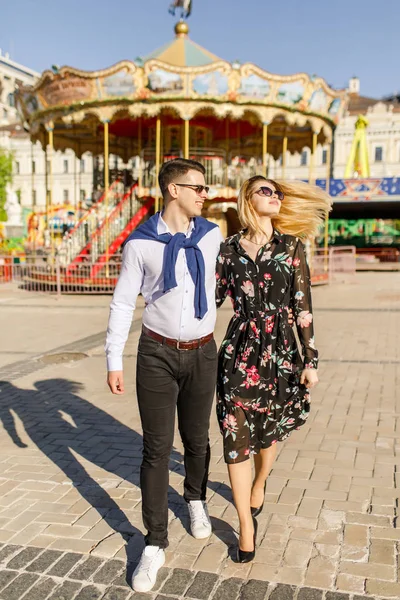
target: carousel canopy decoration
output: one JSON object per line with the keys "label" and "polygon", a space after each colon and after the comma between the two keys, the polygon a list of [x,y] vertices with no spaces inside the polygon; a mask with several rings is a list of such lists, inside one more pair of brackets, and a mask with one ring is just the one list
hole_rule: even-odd
{"label": "carousel canopy decoration", "polygon": [[[32,140],[46,144],[46,130],[53,127],[55,149],[72,148],[78,156],[87,151],[97,154],[101,153],[102,122],[110,122],[110,151],[127,159],[134,154],[141,120],[143,130],[144,142],[152,137],[144,132],[152,128],[156,117],[161,115],[165,124],[175,125],[190,120],[191,126],[212,124],[212,130],[217,132],[221,119],[230,123],[219,136],[238,137],[232,124],[241,121],[243,125],[240,135],[243,139],[254,136],[263,124],[268,123],[268,153],[278,159],[282,151],[282,138],[287,135],[289,152],[300,152],[305,146],[312,147],[314,133],[318,135],[318,143],[328,143],[332,137],[332,130],[343,112],[346,101],[345,90],[333,90],[321,77],[311,77],[304,73],[287,76],[272,74],[251,63],[231,63],[221,59],[190,40],[187,22],[181,21],[176,25],[174,40],[146,57],[134,61],[124,60],[107,69],[89,72],[66,66],[45,71],[35,86],[21,88],[17,95],[17,103],[22,117],[29,127]],[[172,7],[190,11],[190,3],[185,0],[176,0]]]}

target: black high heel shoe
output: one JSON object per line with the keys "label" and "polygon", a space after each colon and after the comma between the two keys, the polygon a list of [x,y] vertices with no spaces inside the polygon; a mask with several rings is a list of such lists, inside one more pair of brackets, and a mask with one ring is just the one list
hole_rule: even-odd
{"label": "black high heel shoe", "polygon": [[255,559],[256,549],[256,543],[258,524],[255,518],[253,516],[254,534],[254,550],[252,551],[242,551],[238,545],[237,558],[237,562],[242,563],[246,563],[250,562]]}
{"label": "black high heel shoe", "polygon": [[266,483],[265,481],[264,490],[264,498],[263,502],[261,506],[257,508],[251,507],[251,513],[253,517],[256,517],[262,512],[263,508],[265,499],[266,487]]}

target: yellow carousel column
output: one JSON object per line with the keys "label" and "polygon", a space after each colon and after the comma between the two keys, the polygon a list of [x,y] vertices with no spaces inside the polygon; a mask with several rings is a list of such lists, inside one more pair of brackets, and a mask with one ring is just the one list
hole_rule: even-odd
{"label": "yellow carousel column", "polygon": [[[324,271],[327,272],[329,268],[329,213],[328,213],[325,220],[324,237]],[[327,154],[326,161],[327,159],[326,166],[327,170],[326,175],[326,191],[329,195],[330,190],[331,162],[331,157],[332,155],[331,151],[331,147],[333,142],[330,142],[326,148]]]}
{"label": "yellow carousel column", "polygon": [[51,254],[51,262],[53,266],[55,252],[54,233],[54,218],[52,219],[52,223],[50,227],[50,222],[52,210],[53,200],[53,164],[54,142],[54,126],[53,122],[49,122],[46,126],[46,129],[48,133],[48,164],[49,168],[48,179],[49,183],[48,190],[48,194],[46,206],[46,220],[47,228],[50,232]]}
{"label": "yellow carousel column", "polygon": [[109,245],[110,241],[109,222],[109,123],[108,119],[103,121],[104,129],[104,189],[105,187],[104,195],[105,209],[106,213],[105,220],[105,241],[106,249],[105,253],[106,265],[106,277],[110,276],[109,275]]}
{"label": "yellow carousel column", "polygon": [[262,147],[263,155],[263,171],[262,173],[265,178],[267,175],[267,157],[268,135],[268,122],[263,122],[263,149]]}
{"label": "yellow carousel column", "polygon": [[283,139],[282,156],[282,179],[285,179],[286,173],[286,164],[287,156],[288,138],[286,132]]}
{"label": "yellow carousel column", "polygon": [[312,143],[312,149],[310,158],[309,179],[309,183],[315,183],[315,161],[317,144],[317,140],[318,134],[315,132],[313,132]]}
{"label": "yellow carousel column", "polygon": [[158,179],[160,168],[161,139],[161,117],[158,115],[156,123],[156,155],[155,159],[156,165],[155,180],[156,178],[155,185],[156,190],[155,195],[155,212],[158,212],[160,209],[160,200],[158,188]]}
{"label": "yellow carousel column", "polygon": [[142,185],[143,174],[142,169],[142,159],[141,155],[142,151],[142,117],[139,117],[138,124],[138,150],[139,164],[138,185],[139,189],[141,189]]}
{"label": "yellow carousel column", "polygon": [[190,153],[190,119],[185,118],[184,123],[184,157],[185,159],[189,159]]}

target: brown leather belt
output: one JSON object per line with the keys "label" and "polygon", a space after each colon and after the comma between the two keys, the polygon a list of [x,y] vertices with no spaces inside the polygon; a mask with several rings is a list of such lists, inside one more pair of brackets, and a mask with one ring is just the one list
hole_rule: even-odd
{"label": "brown leather belt", "polygon": [[213,339],[213,333],[195,340],[185,341],[181,341],[165,337],[149,329],[143,325],[142,330],[144,334],[163,344],[165,344],[176,349],[181,350],[190,350],[197,349],[203,346]]}

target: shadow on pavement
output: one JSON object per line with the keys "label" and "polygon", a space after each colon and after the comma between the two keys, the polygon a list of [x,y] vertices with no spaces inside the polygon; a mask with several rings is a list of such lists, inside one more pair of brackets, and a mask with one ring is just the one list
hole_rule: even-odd
{"label": "shadow on pavement", "polygon": [[[116,532],[120,533],[125,541],[128,566],[127,576],[132,576],[132,562],[136,562],[143,549],[143,537],[141,532],[131,524],[124,512],[110,495],[85,469],[73,453],[79,454],[83,459],[139,487],[140,467],[142,452],[142,436],[78,394],[83,391],[83,384],[62,378],[37,381],[33,390],[20,389],[8,381],[0,381],[0,419],[4,428],[16,446],[23,449],[28,447],[20,438],[16,429],[14,413],[19,417],[27,434],[35,445],[62,471],[87,502],[98,511],[104,521]],[[184,498],[169,486],[169,507],[187,530],[189,523]],[[214,520],[215,534],[229,546],[232,542],[232,535],[221,520]],[[184,475],[183,456],[173,448],[169,470]],[[225,484],[210,482],[210,488],[228,499],[231,491]]]}

